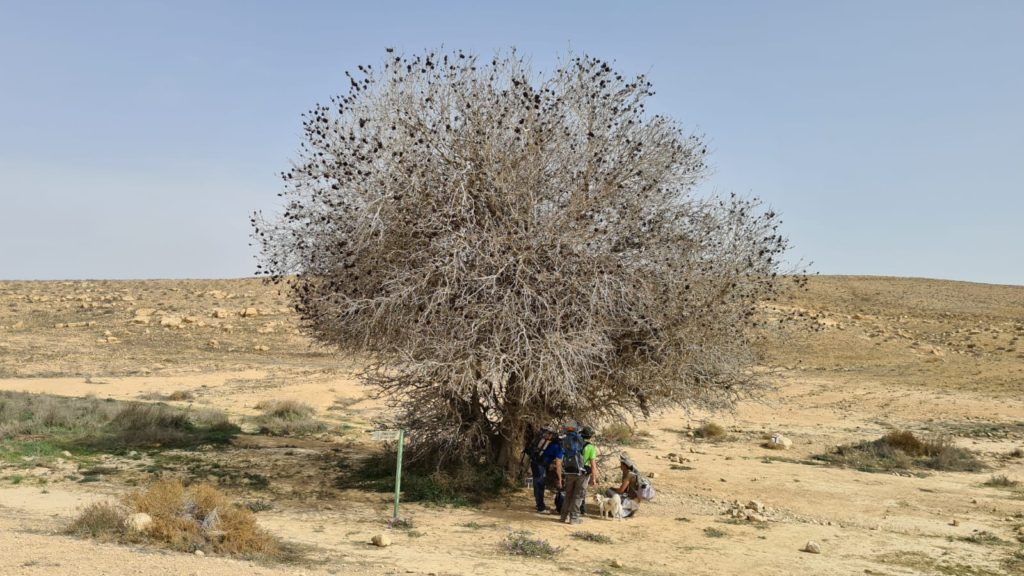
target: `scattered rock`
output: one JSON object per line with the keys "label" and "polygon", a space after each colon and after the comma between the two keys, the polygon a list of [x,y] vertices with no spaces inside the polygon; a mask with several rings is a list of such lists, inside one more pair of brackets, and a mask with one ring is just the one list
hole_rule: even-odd
{"label": "scattered rock", "polygon": [[61,452],[61,455],[66,458],[72,458],[73,455],[69,452],[69,451],[65,450]]}
{"label": "scattered rock", "polygon": [[619,559],[612,559],[609,564],[611,567],[616,568],[623,568],[624,566]]}
{"label": "scattered rock", "polygon": [[193,553],[197,556],[201,557],[205,556],[205,553],[201,550],[198,549]]}
{"label": "scattered rock", "polygon": [[244,309],[241,315],[243,317],[254,317],[259,315],[258,309],[253,307],[249,307]]}
{"label": "scattered rock", "polygon": [[182,318],[175,316],[163,316],[160,321],[160,326],[165,327],[173,327],[177,328],[182,326]]}
{"label": "scattered rock", "polygon": [[371,539],[372,544],[378,547],[384,547],[391,546],[392,542],[389,536],[385,534],[377,534]]}
{"label": "scattered rock", "polygon": [[127,517],[124,522],[125,528],[133,532],[143,532],[149,529],[153,522],[153,520],[151,516],[145,513],[136,513]]}
{"label": "scattered rock", "polygon": [[820,554],[821,550],[820,545],[816,542],[812,541],[808,541],[802,551],[814,554]]}
{"label": "scattered rock", "polygon": [[960,523],[957,519],[953,519],[949,524],[950,526],[954,526],[955,527],[960,525]]}
{"label": "scattered rock", "polygon": [[770,438],[767,445],[771,448],[789,450],[792,446],[792,440],[784,436],[783,434],[776,432]]}
{"label": "scattered rock", "polygon": [[212,317],[217,318],[227,318],[231,317],[232,313],[228,310],[221,308],[216,308],[212,313]]}

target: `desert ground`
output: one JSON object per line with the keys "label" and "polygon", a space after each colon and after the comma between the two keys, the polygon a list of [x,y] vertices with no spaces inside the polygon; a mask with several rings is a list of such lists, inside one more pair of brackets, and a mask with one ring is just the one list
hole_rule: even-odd
{"label": "desert ground", "polygon": [[[58,450],[43,437],[9,432],[0,438],[0,574],[232,574],[626,574],[630,575],[721,574],[1024,574],[1024,287],[878,277],[812,277],[808,287],[762,307],[768,326],[755,336],[765,356],[761,367],[775,388],[762,398],[742,401],[731,414],[681,410],[634,422],[632,437],[597,437],[599,451],[610,456],[626,450],[652,478],[659,495],[633,518],[617,522],[588,516],[580,527],[533,513],[532,498],[526,487],[483,503],[461,506],[402,503],[406,529],[389,528],[392,494],[353,488],[343,481],[360,459],[386,449],[368,433],[386,410],[357,379],[358,364],[306,339],[280,290],[255,280],[0,282],[0,391],[129,402],[161,403],[196,414],[221,411],[241,429],[226,442],[172,448],[142,446],[128,450]],[[238,502],[256,503],[258,523],[274,536],[297,547],[301,556],[280,562],[176,552],[143,543],[119,544],[66,535],[67,524],[89,503],[113,500],[167,477],[214,484]],[[973,472],[916,468],[873,471],[828,460],[838,446],[874,440],[893,430],[909,430],[921,438],[943,436],[972,453],[984,467]],[[274,400],[295,400],[312,405],[317,426],[280,435],[261,428],[261,407]],[[562,550],[550,558],[511,556],[501,544],[512,531],[524,531]],[[766,449],[765,438],[776,431],[793,440],[791,450]],[[710,421],[721,425],[725,433],[707,439],[700,436]],[[752,521],[745,510],[752,500],[764,505]],[[602,543],[572,536],[581,531],[607,537]],[[374,546],[372,536],[389,534],[391,546]],[[605,487],[617,479],[610,464],[601,483]],[[821,553],[803,551],[810,540],[818,544]]]}

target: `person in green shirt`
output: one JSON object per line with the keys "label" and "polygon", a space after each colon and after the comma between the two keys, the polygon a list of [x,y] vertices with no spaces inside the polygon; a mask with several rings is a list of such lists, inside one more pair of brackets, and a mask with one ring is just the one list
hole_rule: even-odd
{"label": "person in green shirt", "polygon": [[587,493],[587,486],[596,486],[598,476],[596,447],[590,441],[594,433],[590,427],[585,427],[581,430],[580,435],[585,444],[582,452],[584,469],[586,473],[586,477],[582,482],[582,489],[577,496],[577,508],[582,515],[585,510],[585,505]]}

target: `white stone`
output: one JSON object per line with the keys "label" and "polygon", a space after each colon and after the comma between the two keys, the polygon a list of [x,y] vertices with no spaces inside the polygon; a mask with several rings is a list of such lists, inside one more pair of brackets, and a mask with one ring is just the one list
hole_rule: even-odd
{"label": "white stone", "polygon": [[137,513],[129,516],[125,519],[124,524],[129,531],[138,532],[143,532],[149,529],[153,522],[153,520],[151,516],[145,513]]}

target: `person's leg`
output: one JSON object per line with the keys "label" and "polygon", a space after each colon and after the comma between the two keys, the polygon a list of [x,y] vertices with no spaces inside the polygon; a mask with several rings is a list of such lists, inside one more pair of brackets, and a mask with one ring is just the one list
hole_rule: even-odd
{"label": "person's leg", "polygon": [[587,488],[590,478],[589,474],[578,475],[578,480],[579,484],[573,500],[574,504],[571,509],[572,513],[572,519],[575,521],[579,521],[587,493]]}
{"label": "person's leg", "polygon": [[555,500],[554,498],[556,512],[561,513],[564,503],[565,498],[564,491],[560,489],[556,491]]}
{"label": "person's leg", "polygon": [[565,496],[560,514],[561,521],[568,521],[572,518],[577,517],[579,509],[574,507],[576,495],[579,488],[580,475],[574,474],[567,474],[565,477]]}
{"label": "person's leg", "polygon": [[538,464],[531,464],[532,468],[533,489],[535,500],[535,504],[537,512],[543,512],[546,508],[544,500],[545,492],[546,471],[544,467]]}

